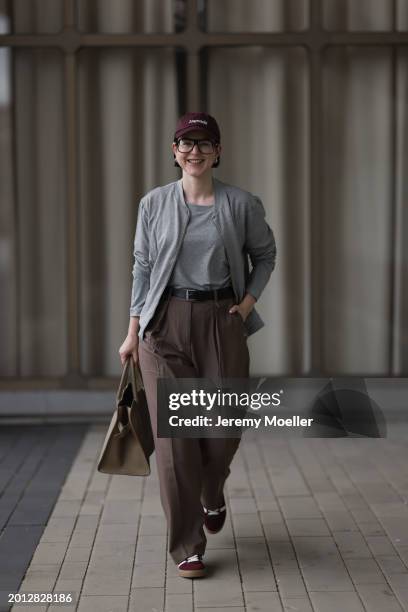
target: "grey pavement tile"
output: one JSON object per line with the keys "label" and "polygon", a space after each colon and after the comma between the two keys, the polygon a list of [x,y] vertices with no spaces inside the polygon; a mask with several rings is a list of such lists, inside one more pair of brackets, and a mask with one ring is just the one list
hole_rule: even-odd
{"label": "grey pavement tile", "polygon": [[283,572],[286,570],[291,570],[299,568],[298,563],[293,546],[291,542],[275,542],[269,546],[269,550],[273,565],[276,572]]}
{"label": "grey pavement tile", "polygon": [[268,471],[276,494],[280,499],[280,497],[293,495],[294,496],[309,495],[309,490],[298,468],[292,462],[290,457],[286,466],[278,467],[269,466]]}
{"label": "grey pavement tile", "polygon": [[37,547],[31,561],[32,564],[61,564],[64,558],[67,548],[67,543],[56,542],[40,542]]}
{"label": "grey pavement tile", "polygon": [[65,561],[62,566],[60,570],[59,579],[68,580],[82,580],[84,577],[88,566],[87,562],[69,562]]}
{"label": "grey pavement tile", "polygon": [[366,612],[359,597],[356,592],[315,592],[311,591],[309,594],[312,602],[314,611],[317,612]]}
{"label": "grey pavement tile", "polygon": [[408,521],[406,518],[398,517],[381,517],[380,521],[386,532],[391,541],[398,544],[408,546]]}
{"label": "grey pavement tile", "polygon": [[[236,582],[240,583],[240,577],[237,559],[237,554],[235,550],[227,549],[212,549],[207,551],[205,559],[209,577],[218,581],[224,580],[226,582]],[[178,575],[177,567],[174,563],[169,561],[167,567],[167,575]]]}
{"label": "grey pavement tile", "polygon": [[138,500],[111,500],[105,502],[101,518],[101,524],[114,524],[118,523],[123,524],[129,524],[136,525],[140,514],[141,502]]}
{"label": "grey pavement tile", "polygon": [[139,535],[161,535],[166,536],[167,530],[166,520],[164,516],[146,516],[142,515],[140,519]]}
{"label": "grey pavement tile", "polygon": [[106,500],[110,501],[111,499],[120,500],[142,500],[143,484],[143,478],[138,478],[136,479],[130,476],[124,475],[114,475],[110,481],[108,490],[106,494]]}
{"label": "grey pavement tile", "polygon": [[69,546],[71,548],[88,546],[86,547],[92,548],[93,543],[95,538],[96,528],[83,528],[77,529],[75,528],[70,541]]}
{"label": "grey pavement tile", "polygon": [[386,584],[386,580],[384,575],[378,566],[378,565],[374,559],[366,558],[359,559],[352,558],[343,560],[344,561],[354,584]]}
{"label": "grey pavement tile", "polygon": [[232,472],[226,483],[226,490],[228,497],[244,497],[251,498],[252,496],[249,485],[247,486],[243,486],[242,481],[237,477],[234,482],[231,477],[233,474]]}
{"label": "grey pavement tile", "polygon": [[334,532],[333,536],[343,558],[371,558],[372,554],[361,534],[356,532]]}
{"label": "grey pavement tile", "polygon": [[404,611],[408,612],[408,589],[406,588],[400,587],[398,585],[395,589],[395,594],[398,600]]}
{"label": "grey pavement tile", "polygon": [[277,587],[273,571],[271,566],[269,560],[252,559],[246,561],[240,562],[240,569],[243,588],[247,591],[276,591]]}
{"label": "grey pavement tile", "polygon": [[[94,515],[81,515],[75,518],[75,528],[78,529],[86,528],[91,529],[95,529],[95,531],[98,527],[99,521],[99,517]],[[69,519],[61,519],[65,521]]]}
{"label": "grey pavement tile", "polygon": [[342,562],[338,549],[335,542],[332,537],[327,537],[323,536],[318,538],[312,537],[294,537],[292,541],[301,566],[319,565],[321,566],[335,563],[337,564]]}
{"label": "grey pavement tile", "polygon": [[56,487],[52,492],[46,495],[40,494],[36,496],[32,494],[24,494],[20,500],[9,521],[8,520],[8,525],[31,525],[40,524],[45,525],[50,514],[53,506],[58,497],[58,488]]}
{"label": "grey pavement tile", "polygon": [[70,546],[66,552],[65,561],[70,562],[81,562],[85,561],[88,562],[92,551],[89,546],[78,547],[80,546]]}
{"label": "grey pavement tile", "polygon": [[130,590],[131,582],[131,570],[121,570],[110,568],[111,569],[99,570],[88,569],[83,585],[82,594],[86,596],[95,596],[99,595],[104,596],[127,596]]}
{"label": "grey pavement tile", "polygon": [[159,495],[156,496],[146,497],[146,494],[143,499],[142,508],[142,512],[144,516],[163,516],[163,511],[160,500]]}
{"label": "grey pavement tile", "polygon": [[308,591],[353,591],[353,585],[346,571],[339,565],[338,567],[324,568],[325,567],[303,568],[303,574],[306,585]]}
{"label": "grey pavement tile", "polygon": [[252,483],[252,488],[253,494],[257,501],[259,500],[263,500],[271,502],[276,501],[273,491],[269,483],[264,467],[262,470],[263,477],[261,482]]}
{"label": "grey pavement tile", "polygon": [[263,535],[262,528],[258,514],[248,513],[246,514],[239,514],[233,515],[232,520],[234,527],[236,537],[254,537]]}
{"label": "grey pavement tile", "polygon": [[371,507],[375,504],[389,503],[395,501],[393,502],[398,502],[399,500],[398,496],[394,490],[387,483],[383,482],[376,481],[372,482],[365,482],[361,481],[363,482],[358,482],[358,487]]}
{"label": "grey pavement tile", "polygon": [[165,584],[165,563],[155,563],[151,564],[141,563],[142,564],[135,563],[133,570],[132,583],[132,588],[139,587],[148,587],[152,588],[156,587],[160,588],[164,588]]}
{"label": "grey pavement tile", "polygon": [[408,508],[407,504],[400,500],[396,502],[387,501],[380,503],[375,503],[371,504],[371,508],[372,508],[375,515],[380,518],[387,517],[387,518],[396,517],[404,518],[407,522],[408,518]]}
{"label": "grey pavement tile", "polygon": [[164,612],[164,605],[165,591],[161,588],[143,588],[131,589],[129,612]]}
{"label": "grey pavement tile", "polygon": [[344,503],[343,504],[344,498],[336,491],[330,491],[328,492],[318,492],[314,493],[314,497],[318,505],[322,512],[331,511],[344,511],[347,509]]}
{"label": "grey pavement tile", "polygon": [[238,555],[240,562],[242,561],[255,560],[268,561],[269,557],[268,554],[268,550],[266,546],[264,538],[260,537],[253,538],[236,538],[236,542]]}
{"label": "grey pavement tile", "polygon": [[362,508],[356,508],[351,510],[351,513],[358,524],[363,523],[370,522],[374,522],[378,519],[370,507],[364,507]]}
{"label": "grey pavement tile", "polygon": [[362,534],[366,537],[366,536],[385,535],[385,531],[381,525],[378,521],[372,521],[374,522],[369,522],[365,523],[361,522],[359,524],[359,528]]}
{"label": "grey pavement tile", "polygon": [[309,598],[285,598],[282,600],[284,612],[313,612],[312,606],[311,606]]}
{"label": "grey pavement tile", "polygon": [[287,527],[291,536],[327,536],[331,534],[324,519],[318,518],[306,518],[304,519],[288,519],[286,522]]}
{"label": "grey pavement tile", "polygon": [[179,575],[167,575],[166,584],[166,593],[192,593],[193,581],[191,580],[182,579]]}
{"label": "grey pavement tile", "polygon": [[276,573],[276,581],[279,592],[282,598],[294,597],[297,598],[307,597],[307,594],[304,581],[301,573],[299,569],[295,569]]}
{"label": "grey pavement tile", "polygon": [[142,550],[146,550],[150,551],[154,550],[166,552],[166,538],[161,535],[139,535],[137,542],[137,550],[141,551]]}
{"label": "grey pavement tile", "polygon": [[395,543],[395,548],[398,554],[406,565],[408,566],[408,546],[406,545],[400,545],[399,543]]}
{"label": "grey pavement tile", "polygon": [[78,612],[95,612],[96,610],[99,612],[127,612],[128,600],[127,596],[96,596],[82,596],[79,601]]}
{"label": "grey pavement tile", "polygon": [[48,592],[52,591],[58,575],[59,567],[51,566],[49,570],[33,571],[29,570],[23,580],[18,590],[21,591],[44,591]]}
{"label": "grey pavement tile", "polygon": [[367,536],[366,541],[371,551],[374,556],[386,555],[391,556],[395,555],[396,551],[392,543],[386,534],[385,536]]}
{"label": "grey pavement tile", "polygon": [[196,580],[194,584],[194,599],[196,608],[205,607],[217,607],[244,606],[244,602],[241,585],[238,579],[225,581],[212,576],[204,579]]}
{"label": "grey pavement tile", "polygon": [[278,593],[270,592],[244,592],[245,599],[246,605],[246,612],[283,612],[283,608]]}
{"label": "grey pavement tile", "polygon": [[289,541],[290,537],[285,523],[282,517],[279,516],[279,513],[273,512],[260,512],[260,517],[261,523],[265,533],[265,536],[268,541],[273,543],[283,541]]}
{"label": "grey pavement tile", "polygon": [[100,542],[119,541],[131,541],[136,542],[138,526],[136,520],[135,523],[130,523],[126,524],[122,523],[100,523],[95,539],[95,545]]}
{"label": "grey pavement tile", "polygon": [[0,499],[0,530],[2,530],[8,521],[16,507],[20,498],[20,493],[7,493],[6,491]]}
{"label": "grey pavement tile", "polygon": [[0,566],[2,569],[0,575],[0,589],[18,590],[19,585],[29,564],[34,550],[40,539],[43,528],[42,526],[9,526],[3,531],[0,541]]}
{"label": "grey pavement tile", "polygon": [[[82,587],[82,579],[66,579],[58,578],[54,588],[54,592],[58,591],[63,592],[67,592],[72,593],[73,597],[78,601],[79,597]],[[59,609],[60,611],[60,605],[56,605]]]}
{"label": "grey pavement tile", "polygon": [[279,510],[273,510],[269,511],[260,511],[259,514],[261,521],[263,525],[274,524],[285,524],[284,518],[282,514]]}
{"label": "grey pavement tile", "polygon": [[102,571],[106,569],[114,568],[121,571],[126,569],[133,564],[134,554],[134,542],[129,542],[115,541],[113,542],[101,542],[94,546],[89,565],[90,569],[100,570]]}
{"label": "grey pavement tile", "polygon": [[260,497],[256,499],[256,504],[259,512],[260,511],[278,511],[279,509],[278,503],[275,499],[263,497]]}
{"label": "grey pavement tile", "polygon": [[229,500],[230,505],[232,514],[252,513],[256,514],[257,510],[256,504],[254,498],[230,497]]}
{"label": "grey pavement tile", "polygon": [[45,529],[42,534],[41,539],[42,542],[53,542],[64,541],[70,538],[74,528],[75,522],[75,518],[50,518]]}
{"label": "grey pavement tile", "polygon": [[334,542],[331,538],[327,537],[312,538],[306,537],[295,537],[294,543],[305,582],[308,590],[353,591],[353,587],[352,583]]}
{"label": "grey pavement tile", "polygon": [[351,515],[347,510],[324,510],[323,513],[326,520],[329,528],[332,532],[337,531],[358,531],[359,527],[358,526]]}
{"label": "grey pavement tile", "polygon": [[151,550],[146,550],[136,549],[135,562],[139,564],[145,563],[150,564],[164,562],[166,555],[166,550],[155,549]]}
{"label": "grey pavement tile", "polygon": [[[224,607],[200,607],[196,609],[200,611],[201,612],[225,612],[226,608],[226,607],[222,606]],[[231,611],[229,612],[246,612],[245,608],[241,606],[235,606],[231,607],[229,607],[226,609]],[[270,612],[270,608],[269,611],[267,612]]]}
{"label": "grey pavement tile", "polygon": [[380,555],[376,557],[376,560],[381,568],[381,569],[386,576],[396,573],[402,573],[408,571],[408,567],[406,566],[398,555],[394,554],[395,555]]}
{"label": "grey pavement tile", "polygon": [[53,518],[75,517],[78,515],[81,505],[81,500],[59,500],[54,507],[52,513]]}
{"label": "grey pavement tile", "polygon": [[182,594],[176,593],[166,594],[165,607],[165,612],[192,612],[193,608],[193,599],[192,595],[183,593]]}
{"label": "grey pavement tile", "polygon": [[[11,612],[47,612],[47,606],[39,605],[35,605],[35,607],[25,604],[20,605],[16,604],[11,607]],[[6,607],[2,605],[4,601],[8,601],[7,596],[8,598],[8,592],[4,592],[4,595],[0,590],[0,611],[5,612],[9,610],[9,606]]]}
{"label": "grey pavement tile", "polygon": [[322,514],[314,498],[310,496],[294,496],[290,497],[280,497],[279,502],[282,512],[286,519],[300,519],[321,518]]}
{"label": "grey pavement tile", "polygon": [[389,582],[393,589],[401,588],[408,589],[408,571],[405,572],[397,573],[389,575]]}
{"label": "grey pavement tile", "polygon": [[403,609],[392,591],[390,587],[385,587],[382,585],[377,585],[372,584],[368,585],[358,585],[358,592],[368,612],[401,612]]}

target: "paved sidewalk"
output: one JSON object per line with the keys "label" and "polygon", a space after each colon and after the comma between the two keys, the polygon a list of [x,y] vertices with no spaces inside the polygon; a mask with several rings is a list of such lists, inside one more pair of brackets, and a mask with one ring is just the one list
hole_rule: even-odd
{"label": "paved sidewalk", "polygon": [[153,474],[146,478],[108,476],[96,472],[96,460],[107,426],[94,425],[87,432],[19,591],[75,591],[79,597],[79,606],[13,606],[12,611],[65,611],[77,609],[81,612],[164,612],[283,612],[395,612],[408,609],[408,435],[403,439],[386,440],[353,438],[288,440],[244,439],[234,460],[227,488],[228,516],[226,526],[220,534],[209,536],[206,558],[209,568],[209,577],[192,581],[178,577],[176,568],[166,551],[166,527],[160,504],[155,460],[152,461]]}

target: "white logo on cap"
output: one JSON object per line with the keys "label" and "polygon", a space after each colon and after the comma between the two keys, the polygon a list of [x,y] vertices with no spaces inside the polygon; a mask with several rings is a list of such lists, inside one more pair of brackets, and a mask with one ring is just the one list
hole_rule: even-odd
{"label": "white logo on cap", "polygon": [[190,118],[189,123],[201,123],[205,125],[207,125],[207,121],[206,120],[198,119],[191,119]]}

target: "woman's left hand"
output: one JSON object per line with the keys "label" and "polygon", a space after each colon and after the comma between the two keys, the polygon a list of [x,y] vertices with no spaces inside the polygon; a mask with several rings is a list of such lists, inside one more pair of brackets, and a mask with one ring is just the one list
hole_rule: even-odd
{"label": "woman's left hand", "polygon": [[238,312],[242,318],[244,322],[251,311],[253,307],[256,302],[255,298],[250,294],[247,293],[242,301],[238,304],[233,305],[229,310],[229,314],[233,314],[234,312]]}

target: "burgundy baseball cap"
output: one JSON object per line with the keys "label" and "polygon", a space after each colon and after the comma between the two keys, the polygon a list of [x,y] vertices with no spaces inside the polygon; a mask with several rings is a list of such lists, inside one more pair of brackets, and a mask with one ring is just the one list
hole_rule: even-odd
{"label": "burgundy baseball cap", "polygon": [[174,138],[176,139],[181,137],[190,131],[197,130],[199,129],[205,131],[211,139],[217,142],[220,142],[220,132],[219,127],[214,117],[206,113],[200,112],[192,112],[184,114],[179,120],[177,124]]}

